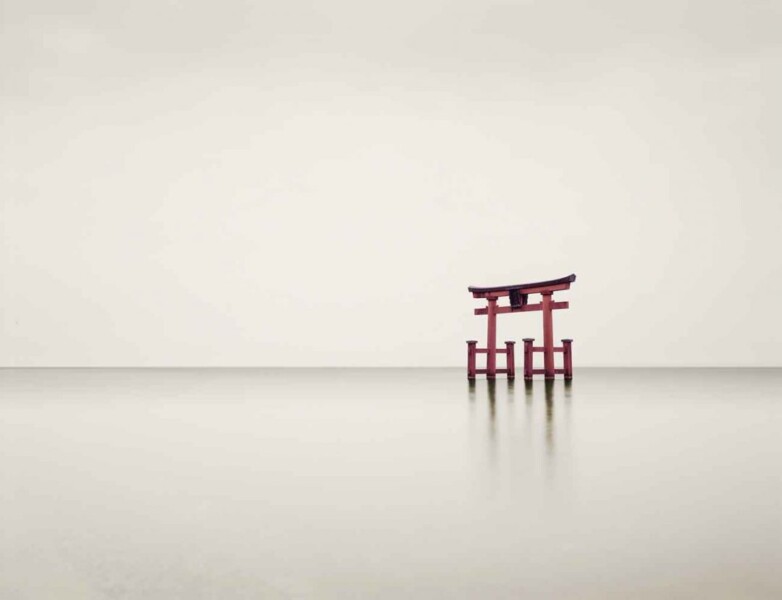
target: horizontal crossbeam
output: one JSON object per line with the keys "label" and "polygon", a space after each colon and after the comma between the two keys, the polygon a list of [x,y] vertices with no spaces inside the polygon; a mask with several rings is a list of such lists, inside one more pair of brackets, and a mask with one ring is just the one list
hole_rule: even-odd
{"label": "horizontal crossbeam", "polygon": [[[538,374],[544,374],[546,373],[545,369],[533,369],[532,372],[533,375]],[[557,374],[565,374],[565,370],[563,369],[554,369],[554,373]]]}
{"label": "horizontal crossbeam", "polygon": [[[539,346],[538,347],[534,347],[532,348],[533,352],[545,352],[545,347]],[[564,347],[554,347],[553,350],[555,352],[564,352]]]}
{"label": "horizontal crossbeam", "polygon": [[[495,314],[500,314],[516,312],[542,311],[542,303],[537,303],[535,304],[529,304],[517,307],[505,306],[497,307],[495,310]],[[551,302],[550,306],[553,309],[568,309],[570,304],[566,301],[561,302]],[[474,309],[474,315],[488,315],[488,308],[485,307]]]}

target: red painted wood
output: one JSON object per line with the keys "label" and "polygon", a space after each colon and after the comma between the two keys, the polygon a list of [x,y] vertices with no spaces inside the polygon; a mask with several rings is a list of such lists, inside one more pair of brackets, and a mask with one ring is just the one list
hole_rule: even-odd
{"label": "red painted wood", "polygon": [[484,287],[472,286],[468,287],[468,291],[475,293],[482,293],[507,292],[512,289],[523,291],[523,293],[534,293],[529,290],[536,289],[554,287],[561,285],[568,285],[576,280],[575,273],[562,278],[537,282],[514,284],[503,286]]}
{"label": "red painted wood", "polygon": [[467,340],[468,350],[468,379],[475,379],[476,373],[476,350],[477,340]]}
{"label": "red painted wood", "polygon": [[[535,304],[529,304],[516,308],[509,306],[498,306],[496,309],[496,314],[502,314],[520,312],[525,312],[542,311],[542,303],[537,303]],[[569,309],[569,304],[566,300],[565,302],[552,302],[551,305],[552,310],[565,309]],[[475,315],[487,315],[487,308],[478,308],[473,310]]]}
{"label": "red painted wood", "polygon": [[554,379],[553,333],[553,323],[551,305],[552,292],[545,292],[542,294],[543,312],[544,363],[545,379]]}
{"label": "red painted wood", "polygon": [[511,379],[515,379],[515,341],[506,341],[506,351],[505,349],[506,357],[506,363],[508,378]]}
{"label": "red painted wood", "polygon": [[573,376],[572,357],[572,339],[562,339],[563,345],[564,357],[563,355],[564,367],[564,375],[565,380],[572,380]]}
{"label": "red painted wood", "polygon": [[[532,379],[534,374],[543,374],[547,380],[553,379],[556,374],[564,374],[566,379],[572,379],[572,340],[563,341],[563,346],[553,346],[553,311],[569,308],[569,302],[554,302],[553,295],[554,291],[567,290],[575,279],[575,274],[564,278],[539,282],[492,287],[468,287],[475,298],[483,298],[488,302],[486,307],[474,309],[474,315],[487,315],[487,342],[485,348],[478,348],[474,345],[472,350],[468,350],[468,374],[486,373],[488,379],[494,379],[497,373],[507,373],[509,379],[515,377],[515,348],[513,342],[506,342],[506,349],[501,349],[496,346],[497,325],[496,320],[498,314],[539,311],[543,313],[543,346],[534,346],[534,338],[524,338],[524,380]],[[537,351],[544,355],[543,369],[533,369],[534,355]],[[486,354],[486,369],[475,369],[476,354]],[[506,354],[506,369],[497,369],[497,354]],[[554,353],[563,353],[563,368],[559,369],[555,368]],[[530,294],[540,294],[542,298],[540,303],[531,303],[527,300]],[[498,299],[509,296],[509,305],[499,306]]]}
{"label": "red painted wood", "polygon": [[532,350],[533,346],[534,338],[523,338],[524,346],[524,380],[531,380],[533,373],[533,354]]}
{"label": "red painted wood", "polygon": [[[570,284],[562,284],[558,285],[545,286],[534,288],[524,289],[524,294],[533,294],[547,292],[562,291],[570,288]],[[497,298],[511,295],[509,290],[504,291],[480,292],[472,292],[474,298],[488,298],[492,297]]]}
{"label": "red painted wood", "polygon": [[486,366],[488,378],[494,378],[496,373],[496,310],[497,298],[488,298],[487,325],[487,357]]}
{"label": "red painted wood", "polygon": [[[546,374],[546,370],[544,369],[533,369],[532,373],[535,374]],[[553,370],[555,374],[564,374],[564,369],[555,369]]]}

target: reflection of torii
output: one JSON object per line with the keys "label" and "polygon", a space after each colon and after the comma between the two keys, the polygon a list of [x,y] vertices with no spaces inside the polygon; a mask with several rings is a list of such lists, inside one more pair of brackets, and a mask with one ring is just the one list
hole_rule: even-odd
{"label": "reflection of torii", "polygon": [[[507,341],[505,350],[496,348],[496,315],[504,313],[542,311],[544,342],[542,347],[533,346],[534,338],[524,338],[524,379],[531,380],[534,374],[544,374],[545,379],[554,379],[555,374],[563,374],[566,380],[572,379],[572,366],[571,339],[562,339],[563,346],[555,347],[553,341],[553,310],[569,308],[568,302],[553,302],[554,291],[568,290],[576,278],[575,273],[563,278],[538,282],[490,287],[476,287],[471,285],[468,289],[474,297],[487,299],[487,308],[474,309],[474,315],[487,315],[488,319],[486,348],[477,348],[477,341],[473,340],[468,341],[468,379],[474,379],[477,374],[486,374],[487,378],[494,379],[497,373],[506,373],[509,379],[515,378],[515,368],[514,341]],[[533,352],[542,352],[544,356],[544,369],[533,369]],[[476,369],[476,356],[479,352],[487,355],[485,369]],[[563,352],[563,369],[554,369],[554,352]],[[506,355],[506,369],[496,369],[496,357],[497,353]],[[541,302],[534,304],[528,302],[529,294],[541,294]],[[497,306],[497,300],[505,296],[509,297],[509,306]]]}

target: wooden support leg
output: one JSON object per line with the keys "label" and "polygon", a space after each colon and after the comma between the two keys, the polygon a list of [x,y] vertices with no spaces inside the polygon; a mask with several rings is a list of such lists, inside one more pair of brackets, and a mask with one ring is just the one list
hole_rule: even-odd
{"label": "wooden support leg", "polygon": [[573,376],[572,359],[572,339],[562,339],[563,347],[564,375],[564,379],[567,381],[572,380]]}
{"label": "wooden support leg", "polygon": [[486,374],[488,379],[494,379],[496,376],[496,310],[497,298],[488,298],[487,317],[488,317],[487,346],[487,359]]}
{"label": "wooden support leg", "polygon": [[467,363],[468,379],[473,381],[476,377],[476,350],[477,340],[467,340],[468,352],[468,361]]}
{"label": "wooden support leg", "polygon": [[506,349],[506,360],[507,376],[509,380],[515,379],[515,341],[505,341]]}
{"label": "wooden support leg", "polygon": [[534,338],[523,338],[524,346],[524,379],[527,381],[531,381],[533,377],[533,346]]}
{"label": "wooden support leg", "polygon": [[544,366],[544,376],[546,380],[554,379],[555,375],[554,358],[553,329],[553,323],[551,303],[552,292],[542,292],[542,299],[543,326]]}

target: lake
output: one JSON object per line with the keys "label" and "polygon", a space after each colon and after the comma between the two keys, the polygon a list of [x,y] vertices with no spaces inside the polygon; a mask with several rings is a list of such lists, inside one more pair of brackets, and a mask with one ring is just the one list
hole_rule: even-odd
{"label": "lake", "polygon": [[782,599],[782,369],[577,369],[572,384],[499,380],[468,383],[461,369],[0,369],[0,596],[4,599],[335,599],[518,599]]}

